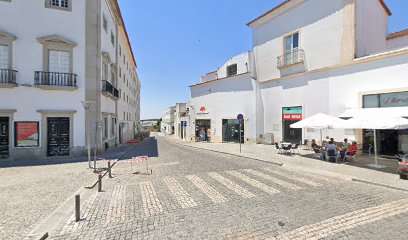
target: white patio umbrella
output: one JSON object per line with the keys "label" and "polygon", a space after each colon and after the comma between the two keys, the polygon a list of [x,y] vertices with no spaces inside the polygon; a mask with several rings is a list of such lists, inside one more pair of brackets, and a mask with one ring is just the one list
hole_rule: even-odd
{"label": "white patio umbrella", "polygon": [[360,114],[346,121],[341,122],[333,125],[334,128],[347,129],[370,129],[374,130],[374,141],[375,163],[368,166],[377,168],[381,168],[385,167],[378,164],[377,147],[376,130],[391,130],[408,129],[408,119],[396,116],[390,115],[380,115],[373,113],[371,114]]}
{"label": "white patio umbrella", "polygon": [[322,113],[318,113],[318,114],[312,116],[304,119],[296,123],[290,125],[291,128],[304,128],[319,129],[320,131],[320,135],[321,145],[322,143],[322,130],[325,129],[332,129],[335,124],[340,124],[345,121],[345,120],[335,117],[327,115]]}

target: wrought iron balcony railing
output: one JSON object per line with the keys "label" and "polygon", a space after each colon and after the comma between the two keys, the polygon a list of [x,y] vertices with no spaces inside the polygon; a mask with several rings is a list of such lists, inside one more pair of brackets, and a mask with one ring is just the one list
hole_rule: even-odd
{"label": "wrought iron balcony railing", "polygon": [[51,86],[70,87],[77,87],[77,76],[76,74],[66,73],[48,72],[36,71],[35,74],[35,85]]}
{"label": "wrought iron balcony railing", "polygon": [[119,90],[114,87],[111,83],[105,80],[103,80],[102,83],[102,92],[106,93],[113,97],[117,99],[119,99]]}
{"label": "wrought iron balcony railing", "polygon": [[300,49],[295,49],[290,52],[288,52],[278,58],[277,65],[278,69],[286,67],[300,63],[302,63],[305,61],[305,57],[304,50]]}
{"label": "wrought iron balcony railing", "polygon": [[9,69],[0,69],[0,84],[16,84],[16,81],[17,71]]}

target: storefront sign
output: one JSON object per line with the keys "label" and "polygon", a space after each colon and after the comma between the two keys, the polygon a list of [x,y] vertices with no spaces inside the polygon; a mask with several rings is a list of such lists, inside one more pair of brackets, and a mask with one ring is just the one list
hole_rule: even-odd
{"label": "storefront sign", "polygon": [[302,107],[290,107],[286,108],[283,108],[282,111],[282,119],[288,121],[298,121],[302,120]]}
{"label": "storefront sign", "polygon": [[209,114],[209,113],[206,108],[207,107],[202,106],[200,109],[200,112],[197,113],[197,115],[205,115]]}
{"label": "storefront sign", "polygon": [[37,122],[16,122],[15,125],[15,146],[18,147],[38,147],[39,145],[39,123]]}
{"label": "storefront sign", "polygon": [[380,106],[383,107],[397,107],[408,106],[408,92],[399,92],[401,93],[382,94],[380,96]]}

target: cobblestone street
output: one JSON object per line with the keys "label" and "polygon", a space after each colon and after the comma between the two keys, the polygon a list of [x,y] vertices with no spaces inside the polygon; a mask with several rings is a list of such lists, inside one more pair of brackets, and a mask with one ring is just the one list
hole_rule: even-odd
{"label": "cobblestone street", "polygon": [[[103,192],[94,194],[82,208],[82,221],[76,223],[73,216],[67,218],[51,235],[50,239],[405,239],[408,232],[405,227],[408,216],[408,202],[406,192],[368,185],[327,176],[294,172],[290,169],[271,164],[238,157],[180,146],[159,137],[157,141],[151,137],[128,153],[124,158],[149,154],[149,166],[153,171],[153,175],[146,175],[145,163],[131,165],[126,161],[120,161],[114,166],[112,179],[104,179]],[[132,170],[141,172],[133,175]]]}

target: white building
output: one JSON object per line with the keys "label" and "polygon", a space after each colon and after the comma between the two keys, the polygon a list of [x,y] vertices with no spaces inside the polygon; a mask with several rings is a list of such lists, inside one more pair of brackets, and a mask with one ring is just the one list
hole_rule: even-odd
{"label": "white building", "polygon": [[[48,156],[71,156],[83,154],[87,145],[86,136],[89,130],[91,146],[95,143],[101,148],[113,146],[133,137],[139,118],[139,101],[140,83],[136,73],[136,64],[118,4],[116,0],[99,0],[89,1],[67,0],[12,0],[10,1],[0,1],[0,98],[2,103],[0,107],[0,156],[4,158],[34,158]],[[90,110],[85,111],[81,101],[91,101]]]}
{"label": "white building", "polygon": [[[215,127],[212,141],[220,141],[220,123],[228,115],[242,113],[250,118],[245,120],[245,125],[254,125],[245,128],[245,137],[261,143],[264,134],[272,132],[275,141],[288,141],[297,143],[306,139],[319,138],[319,133],[308,130],[290,129],[290,124],[320,112],[335,116],[352,117],[352,111],[347,109],[378,108],[378,114],[396,114],[408,118],[408,30],[388,34],[388,18],[391,12],[382,0],[290,0],[284,2],[248,24],[253,30],[253,58],[249,58],[250,74],[247,78],[236,76],[224,78],[207,76],[201,83],[191,87],[191,102],[193,106],[205,106],[209,117]],[[379,148],[383,154],[394,154],[400,151],[408,152],[408,131],[379,131]],[[339,131],[330,133],[335,137],[348,136],[366,144],[373,142],[372,132],[368,131]],[[245,113],[250,105],[255,112],[251,120],[251,113]],[[243,89],[245,85],[247,81],[247,89]]]}
{"label": "white building", "polygon": [[164,113],[162,117],[161,126],[161,132],[165,134],[166,135],[170,135],[174,134],[174,120],[175,106],[171,106],[173,107],[169,107]]}
{"label": "white building", "polygon": [[190,104],[184,103],[177,103],[175,107],[174,116],[174,133],[176,138],[186,140],[187,138],[187,127],[188,123],[187,112],[186,112],[189,105]]}

